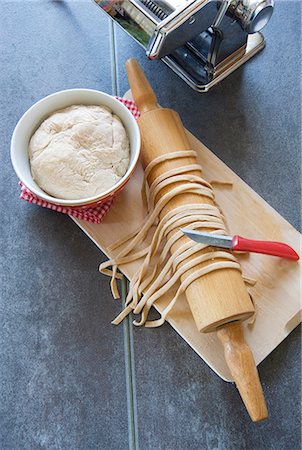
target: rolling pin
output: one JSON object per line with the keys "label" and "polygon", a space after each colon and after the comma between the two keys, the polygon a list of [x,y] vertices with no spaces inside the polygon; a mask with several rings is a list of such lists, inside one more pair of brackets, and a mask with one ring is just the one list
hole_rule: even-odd
{"label": "rolling pin", "polygon": [[[241,397],[252,420],[256,422],[267,418],[267,410],[259,377],[252,353],[245,341],[241,322],[251,316],[254,312],[254,306],[251,300],[240,272],[226,268],[218,271],[211,272],[197,279],[187,287],[185,294],[197,327],[200,332],[216,332],[223,346],[226,361]],[[138,63],[135,59],[131,59],[126,62],[126,68],[130,86],[134,100],[141,113],[138,123],[141,132],[142,146],[141,152],[143,168],[158,156],[173,152],[191,149],[186,133],[178,114],[173,110],[159,107],[155,94]],[[207,197],[192,193],[183,193],[171,199],[159,214],[161,219],[173,209],[182,205],[196,203],[204,203],[213,204],[212,200]],[[154,167],[149,174],[147,180],[149,185],[160,175],[171,169],[185,165],[197,163],[195,156],[164,161]],[[165,194],[178,185],[180,181],[167,186],[160,191],[155,199],[155,203]],[[188,238],[184,236],[170,247],[173,254]],[[182,281],[201,266],[197,266],[184,274],[181,279]],[[200,177],[200,171],[190,172]],[[200,254],[208,250],[202,249]],[[173,230],[171,235],[177,231]]]}

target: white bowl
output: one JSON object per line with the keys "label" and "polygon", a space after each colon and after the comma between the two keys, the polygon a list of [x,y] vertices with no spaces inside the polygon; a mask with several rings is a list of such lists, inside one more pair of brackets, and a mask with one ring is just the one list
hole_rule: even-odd
{"label": "white bowl", "polygon": [[[139,157],[140,149],[140,134],[138,126],[135,119],[129,110],[118,100],[112,96],[100,91],[88,89],[72,89],[57,92],[46,97],[36,103],[26,111],[17,124],[13,133],[11,144],[11,159],[13,167],[20,181],[33,193],[41,199],[60,206],[83,207],[106,202],[116,194],[126,184],[134,170]],[[110,108],[121,120],[126,130],[130,143],[130,162],[127,171],[120,181],[111,188],[93,197],[74,200],[69,200],[52,197],[43,191],[35,182],[32,177],[30,167],[28,151],[29,143],[31,137],[43,120],[56,111],[76,104],[80,104],[106,106]]]}

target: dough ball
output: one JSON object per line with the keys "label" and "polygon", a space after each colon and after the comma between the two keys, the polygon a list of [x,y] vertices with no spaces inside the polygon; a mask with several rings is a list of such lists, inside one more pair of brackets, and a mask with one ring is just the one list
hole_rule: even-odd
{"label": "dough ball", "polygon": [[130,151],[129,140],[121,120],[106,107],[79,105],[75,105],[56,112],[43,121],[31,138],[29,145],[29,156],[32,176],[41,189],[54,197],[73,200],[96,196],[114,186],[124,175],[128,169],[130,158]]}

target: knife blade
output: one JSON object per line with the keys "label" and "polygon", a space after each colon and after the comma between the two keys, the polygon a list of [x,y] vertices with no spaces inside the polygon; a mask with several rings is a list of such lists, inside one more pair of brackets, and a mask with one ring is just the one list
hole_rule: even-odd
{"label": "knife blade", "polygon": [[230,249],[234,251],[240,251],[258,253],[284,258],[297,261],[299,260],[299,256],[293,248],[284,243],[272,241],[264,241],[248,239],[237,235],[233,236],[228,236],[188,229],[181,229],[182,232],[191,239],[196,242]]}

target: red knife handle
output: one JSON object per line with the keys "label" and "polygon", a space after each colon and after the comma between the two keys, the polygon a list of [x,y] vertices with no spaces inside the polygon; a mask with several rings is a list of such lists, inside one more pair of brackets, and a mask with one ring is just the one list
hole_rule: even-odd
{"label": "red knife handle", "polygon": [[299,260],[299,256],[292,247],[286,244],[280,242],[266,241],[262,241],[247,239],[237,235],[233,237],[232,246],[233,250],[238,251],[244,251],[264,254],[271,255],[293,260]]}

